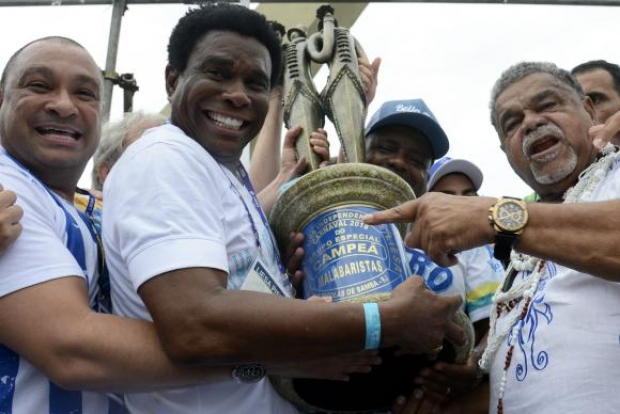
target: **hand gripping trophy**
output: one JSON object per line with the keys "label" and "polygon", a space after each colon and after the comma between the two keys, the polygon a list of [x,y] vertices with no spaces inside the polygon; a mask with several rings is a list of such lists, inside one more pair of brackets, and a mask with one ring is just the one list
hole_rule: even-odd
{"label": "hand gripping trophy", "polygon": [[[392,290],[409,276],[402,240],[406,227],[393,225],[366,226],[360,217],[368,213],[393,207],[416,197],[411,188],[401,177],[386,169],[365,163],[365,147],[364,126],[367,104],[358,69],[358,56],[365,57],[362,47],[347,29],[338,26],[330,6],[323,6],[318,9],[319,31],[309,36],[303,26],[288,30],[288,43],[283,46],[285,63],[284,80],[284,119],[287,129],[299,124],[304,128],[296,146],[298,157],[304,156],[308,161],[309,171],[281,194],[270,216],[270,223],[280,247],[286,246],[291,232],[302,232],[305,237],[303,248],[306,253],[302,265],[304,276],[303,297],[330,296],[334,302],[375,302],[386,300]],[[282,395],[305,411],[366,412],[388,408],[397,395],[409,395],[412,390],[414,377],[420,368],[431,363],[427,355],[394,356],[394,350],[381,349],[383,363],[368,374],[353,375],[348,382],[271,377],[272,381]],[[310,132],[323,127],[325,115],[333,122],[344,153],[345,163],[319,168],[320,160],[313,152],[309,142]],[[469,323],[470,344],[459,348],[447,343],[439,357],[462,363],[467,359],[473,342],[473,330]],[[317,91],[309,71],[312,62],[329,65],[329,79],[320,95]],[[468,318],[463,314],[458,317],[460,325],[468,325]]]}

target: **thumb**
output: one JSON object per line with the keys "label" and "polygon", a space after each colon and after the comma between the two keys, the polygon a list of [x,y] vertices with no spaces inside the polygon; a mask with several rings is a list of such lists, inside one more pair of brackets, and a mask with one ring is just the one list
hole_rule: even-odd
{"label": "thumb", "polygon": [[293,176],[297,176],[302,175],[305,171],[307,167],[307,162],[305,157],[301,157],[297,162],[293,170]]}
{"label": "thumb", "polygon": [[302,128],[300,125],[295,125],[290,129],[286,132],[284,141],[283,146],[285,147],[289,147],[289,148],[294,146],[301,132]]}
{"label": "thumb", "polygon": [[467,342],[467,337],[463,329],[459,325],[452,321],[449,321],[446,330],[446,338],[455,344],[460,345],[465,345]]}
{"label": "thumb", "polygon": [[382,61],[380,57],[378,57],[374,59],[371,65],[371,67],[374,73],[376,80],[378,77],[379,71],[381,64]]}
{"label": "thumb", "polygon": [[593,144],[598,150],[604,147],[611,138],[606,138],[605,127],[602,123],[598,125],[592,126],[589,130],[589,134],[592,139]]}

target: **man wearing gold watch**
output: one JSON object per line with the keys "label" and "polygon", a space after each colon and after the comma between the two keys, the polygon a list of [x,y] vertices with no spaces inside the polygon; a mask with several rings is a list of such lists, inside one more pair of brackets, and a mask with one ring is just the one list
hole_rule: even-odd
{"label": "man wearing gold watch", "polygon": [[[491,119],[511,167],[540,197],[540,203],[529,203],[506,197],[452,197],[432,193],[393,209],[371,215],[365,220],[370,224],[394,221],[416,222],[406,240],[409,245],[424,249],[438,264],[451,265],[457,252],[494,241],[496,258],[511,259],[503,285],[495,294],[487,345],[479,363],[482,370],[489,373],[491,386],[490,413],[516,413],[617,412],[617,387],[620,382],[620,354],[618,348],[620,329],[620,258],[617,251],[620,234],[620,219],[617,213],[620,205],[620,152],[611,143],[599,150],[593,144],[588,131],[593,125],[593,105],[574,78],[566,71],[550,63],[526,62],[509,67],[495,84],[491,98]],[[453,366],[443,377],[474,378],[475,374]]]}

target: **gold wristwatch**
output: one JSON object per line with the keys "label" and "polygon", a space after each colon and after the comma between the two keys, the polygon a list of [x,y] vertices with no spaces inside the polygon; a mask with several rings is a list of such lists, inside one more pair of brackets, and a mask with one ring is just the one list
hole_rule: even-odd
{"label": "gold wristwatch", "polygon": [[525,202],[519,199],[511,197],[501,197],[493,206],[489,208],[489,221],[496,231],[494,253],[494,257],[499,260],[506,261],[510,259],[510,254],[515,243],[524,229],[528,222],[528,215],[527,206]]}

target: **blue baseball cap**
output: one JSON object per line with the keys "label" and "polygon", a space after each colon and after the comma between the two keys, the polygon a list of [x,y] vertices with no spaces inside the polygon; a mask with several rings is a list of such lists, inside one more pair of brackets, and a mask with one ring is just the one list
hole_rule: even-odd
{"label": "blue baseball cap", "polygon": [[435,186],[440,179],[449,174],[455,173],[459,173],[463,174],[469,178],[474,186],[475,190],[478,191],[482,185],[483,175],[480,169],[476,165],[469,161],[461,159],[453,159],[449,157],[443,157],[435,162],[431,167],[429,173],[429,178],[427,186],[429,191]]}
{"label": "blue baseball cap", "polygon": [[382,104],[380,108],[373,114],[366,128],[365,135],[367,136],[372,132],[381,127],[392,125],[396,125],[407,126],[419,131],[428,139],[432,147],[434,160],[440,158],[448,152],[449,148],[449,143],[448,138],[431,111],[422,99],[411,99],[409,100],[398,100],[388,101]]}

